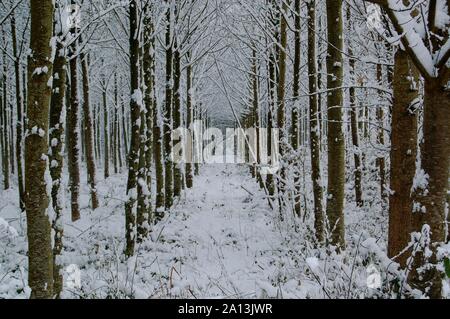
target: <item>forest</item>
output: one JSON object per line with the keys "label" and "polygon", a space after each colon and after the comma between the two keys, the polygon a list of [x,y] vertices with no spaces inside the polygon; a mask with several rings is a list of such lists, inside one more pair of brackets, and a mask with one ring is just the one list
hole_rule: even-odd
{"label": "forest", "polygon": [[446,299],[450,298],[450,0],[0,0],[0,299]]}

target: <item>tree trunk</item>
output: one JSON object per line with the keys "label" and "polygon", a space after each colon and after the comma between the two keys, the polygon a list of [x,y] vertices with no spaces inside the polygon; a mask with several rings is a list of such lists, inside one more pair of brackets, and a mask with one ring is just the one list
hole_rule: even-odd
{"label": "tree trunk", "polygon": [[[71,193],[71,203],[72,221],[76,221],[80,219],[79,200],[80,177],[79,166],[79,132],[78,128],[79,122],[79,107],[78,84],[78,69],[77,44],[75,40],[71,47],[70,68],[70,106],[68,112],[67,124],[68,126],[67,138],[68,142],[68,154],[69,182],[69,186]],[[74,37],[77,31],[72,29],[71,32]]]}
{"label": "tree trunk", "polygon": [[[5,126],[3,123],[3,88],[2,79],[0,76],[0,127],[0,144],[2,156],[2,173],[3,177],[7,176],[6,175],[5,158],[5,153],[6,155],[5,149],[4,130]],[[4,187],[6,190],[5,186],[6,186],[5,178],[4,178],[3,183],[4,181]]]}
{"label": "tree trunk", "polygon": [[140,119],[142,103],[139,98],[142,94],[140,93],[139,72],[139,59],[138,8],[136,0],[130,0],[130,13],[129,17],[130,25],[130,80],[131,96],[130,100],[131,122],[131,143],[128,158],[129,169],[127,187],[127,201],[125,205],[125,210],[126,242],[125,255],[129,257],[133,256],[136,238],[135,234],[136,218],[135,213],[137,197],[137,177],[139,160],[140,138]]}
{"label": "tree trunk", "polygon": [[[282,161],[285,153],[287,142],[287,138],[285,135],[285,96],[286,74],[287,45],[287,21],[286,16],[288,8],[288,5],[286,1],[282,1],[280,12],[280,45],[278,48],[279,51],[278,70],[277,105],[277,126],[279,130],[280,146],[280,157]],[[286,170],[283,165],[282,165],[278,182],[280,214],[284,204],[282,196],[285,192],[285,188]]]}
{"label": "tree trunk", "polygon": [[260,121],[259,98],[259,78],[258,61],[256,49],[252,49],[252,86],[253,98],[252,96],[253,107],[252,111],[253,115],[253,126],[256,130],[256,139],[255,143],[256,149],[254,150],[256,163],[255,166],[255,172],[258,183],[261,188],[264,188],[264,183],[258,166],[261,164],[261,150]]}
{"label": "tree trunk", "polygon": [[308,64],[309,86],[310,120],[310,136],[311,158],[311,163],[312,171],[311,175],[313,186],[314,200],[315,232],[316,238],[319,243],[323,242],[324,238],[323,203],[323,192],[321,180],[322,181],[320,163],[320,133],[318,99],[316,92],[317,92],[317,71],[316,38],[316,7],[315,0],[313,0],[307,3],[308,19]]}
{"label": "tree trunk", "polygon": [[140,119],[141,117],[140,126],[140,140],[138,176],[137,191],[138,191],[137,214],[136,220],[137,224],[137,242],[141,243],[148,237],[149,229],[150,198],[150,193],[148,187],[147,181],[147,177],[146,144],[147,134],[146,121],[145,108],[141,106]]}
{"label": "tree trunk", "polygon": [[[187,127],[190,128],[193,123],[193,117],[192,94],[192,66],[190,58],[190,53],[187,53],[188,59],[186,70],[186,97]],[[186,185],[189,189],[193,187],[193,169],[191,161],[188,160],[185,167]]]}
{"label": "tree trunk", "polygon": [[153,169],[153,129],[154,131],[153,122],[156,104],[155,87],[155,45],[153,36],[154,30],[153,22],[149,14],[151,14],[151,9],[145,18],[144,23],[144,62],[145,100],[146,113],[145,116],[147,130],[146,131],[146,139],[145,144],[146,146],[145,157],[147,171],[146,182],[147,180],[148,196],[148,223],[151,223],[153,218],[152,213],[152,191]]}
{"label": "tree trunk", "polygon": [[129,148],[128,142],[129,140],[127,132],[126,117],[125,107],[125,103],[122,96],[121,100],[122,108],[122,132],[124,144],[125,149],[124,154],[126,154],[126,156],[128,156]]}
{"label": "tree trunk", "polygon": [[[166,14],[166,33],[165,37],[166,55],[166,86],[165,99],[164,122],[163,130],[164,140],[164,153],[165,175],[165,207],[167,211],[172,207],[173,203],[173,164],[171,160],[172,146],[172,97],[173,92],[172,88],[173,84],[172,82],[173,66],[173,42],[171,26],[172,20],[171,6],[169,5]],[[165,0],[168,4],[170,0]]]}
{"label": "tree trunk", "polygon": [[87,169],[88,177],[88,183],[90,187],[91,195],[91,201],[92,209],[95,210],[99,207],[96,185],[96,168],[94,154],[94,146],[93,127],[91,110],[90,105],[90,93],[88,61],[88,57],[82,53],[81,58],[83,77],[83,95],[84,131],[85,148]]}
{"label": "tree trunk", "polygon": [[[294,49],[293,92],[294,104],[292,110],[291,123],[291,144],[294,152],[297,153],[299,148],[299,128],[300,124],[299,111],[300,78],[301,56],[301,0],[295,0],[294,7],[295,20],[294,25],[295,29],[294,34],[295,41]],[[297,216],[301,216],[301,196],[300,173],[297,161],[297,157],[296,155],[294,166],[294,211]]]}
{"label": "tree trunk", "polygon": [[17,117],[16,122],[16,150],[17,172],[18,181],[19,197],[19,205],[21,210],[24,211],[25,209],[25,205],[23,177],[22,150],[22,140],[23,138],[22,133],[23,111],[23,98],[21,89],[20,72],[20,57],[18,53],[17,47],[16,28],[16,22],[14,12],[11,17],[11,28],[14,63],[15,78],[16,100]]}
{"label": "tree trunk", "polygon": [[[173,75],[174,79],[173,96],[173,129],[178,129],[181,125],[182,120],[181,117],[180,83],[181,81],[181,48],[176,41],[175,43],[174,62]],[[173,162],[174,176],[174,196],[177,197],[181,196],[182,187],[183,181],[181,168],[180,163]]]}
{"label": "tree trunk", "polygon": [[103,122],[104,144],[104,179],[108,179],[110,175],[109,170],[110,155],[109,138],[109,120],[107,103],[106,80],[104,84],[105,86],[102,91],[103,111]]}
{"label": "tree trunk", "polygon": [[390,185],[391,193],[389,201],[389,229],[388,256],[395,259],[404,269],[407,265],[407,258],[410,256],[406,253],[399,255],[408,245],[411,239],[411,220],[413,212],[413,200],[411,193],[416,169],[417,141],[418,136],[417,131],[418,121],[416,112],[411,112],[413,106],[419,102],[418,97],[418,80],[419,76],[418,72],[408,57],[405,51],[398,49],[395,55],[395,65],[393,83],[394,96],[393,100],[392,117],[391,151],[390,155],[391,167],[391,180]]}
{"label": "tree trunk", "polygon": [[328,181],[327,212],[328,222],[331,244],[337,246],[338,248],[345,249],[344,197],[345,175],[345,142],[342,125],[343,117],[342,106],[343,108],[343,93],[341,88],[343,83],[343,32],[342,9],[342,0],[326,0],[328,30],[327,67],[327,87],[329,91],[327,100],[328,110]]}
{"label": "tree trunk", "polygon": [[51,231],[51,225],[49,215],[49,198],[47,191],[46,173],[49,168],[49,158],[42,154],[47,154],[49,146],[48,136],[49,124],[49,111],[51,95],[51,88],[48,84],[52,75],[52,49],[50,45],[53,34],[53,15],[54,5],[52,0],[30,1],[31,29],[30,50],[34,54],[29,56],[28,65],[28,86],[27,129],[28,133],[25,139],[25,181],[27,224],[28,250],[28,284],[31,289],[31,298],[42,299],[48,299],[53,298],[53,261]]}
{"label": "tree trunk", "polygon": [[[3,104],[2,114],[0,114],[2,118],[2,134],[4,149],[2,161],[3,165],[4,189],[6,190],[10,188],[10,149],[9,132],[8,115],[7,117],[8,109],[8,96],[7,83],[8,81],[7,74],[6,51],[4,51],[3,56],[3,78],[2,82]],[[3,35],[3,42],[6,43],[6,40],[4,30],[2,30]]]}
{"label": "tree trunk", "polygon": [[[385,190],[386,186],[386,180],[385,165],[386,167],[385,161],[384,154],[380,154],[376,160],[377,166],[379,170],[380,184],[380,193],[383,205],[383,207],[386,203],[386,197],[387,195]],[[378,124],[377,133],[377,142],[380,148],[384,148],[385,141],[384,134],[385,134],[384,129],[384,112],[382,106],[378,105],[376,112],[377,126]],[[381,87],[383,82],[382,65],[377,63],[377,81]],[[379,152],[383,152],[382,150]]]}
{"label": "tree trunk", "polygon": [[63,164],[64,158],[64,146],[65,101],[67,74],[67,54],[66,49],[63,43],[64,39],[60,38],[63,36],[60,32],[57,36],[56,53],[53,69],[53,84],[50,109],[50,128],[49,133],[50,143],[49,162],[51,163],[50,168],[50,173],[52,180],[52,203],[55,214],[53,222],[54,237],[53,256],[53,269],[54,293],[58,298],[63,288],[63,280],[61,272],[61,267],[57,261],[57,257],[61,254],[63,247],[62,239],[63,235],[62,213],[63,209],[62,196],[64,196],[61,189]]}
{"label": "tree trunk", "polygon": [[[348,43],[348,48],[350,75],[352,85],[349,90],[350,114],[350,128],[353,147],[354,167],[354,178],[355,200],[358,207],[362,207],[364,203],[362,198],[363,194],[362,189],[362,166],[360,152],[360,147],[358,125],[358,111],[356,97],[356,90],[355,85],[356,81],[355,74],[356,62],[352,55],[354,55],[352,45]],[[352,23],[351,9],[350,5],[347,5],[347,16],[348,30],[349,34],[353,32]]]}
{"label": "tree trunk", "polygon": [[114,105],[113,112],[112,127],[113,125],[112,143],[113,153],[112,151],[114,170],[114,174],[118,174],[119,170],[118,153],[118,90],[117,73],[115,73],[114,76]]}
{"label": "tree trunk", "polygon": [[[269,97],[269,101],[267,119],[267,126],[268,130],[267,143],[268,154],[269,158],[272,158],[275,151],[273,149],[272,130],[274,127],[273,113],[275,108],[276,98],[276,72],[275,70],[276,66],[275,53],[271,51],[269,58],[268,67],[269,79],[268,83]],[[270,198],[271,202],[275,193],[275,188],[274,177],[272,173],[267,175],[266,183],[268,191]]]}
{"label": "tree trunk", "polygon": [[424,118],[423,128],[424,140],[421,150],[421,164],[425,177],[418,181],[419,176],[415,177],[417,183],[424,184],[416,190],[416,202],[422,206],[421,211],[413,214],[413,223],[414,231],[422,233],[422,240],[429,240],[433,254],[429,261],[433,267],[418,274],[417,269],[428,263],[422,252],[417,252],[414,260],[413,273],[410,280],[411,285],[427,293],[430,298],[442,298],[442,280],[440,271],[435,268],[437,261],[436,255],[437,251],[437,245],[444,242],[446,237],[445,226],[445,207],[446,203],[449,171],[450,147],[450,91],[446,89],[447,82],[442,84],[437,79],[425,79]]}

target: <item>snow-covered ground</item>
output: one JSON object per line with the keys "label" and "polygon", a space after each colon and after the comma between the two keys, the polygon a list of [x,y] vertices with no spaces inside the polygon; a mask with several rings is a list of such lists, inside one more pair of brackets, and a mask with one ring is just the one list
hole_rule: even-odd
{"label": "snow-covered ground", "polygon": [[[264,199],[264,194],[245,171],[247,167],[231,165],[212,165],[203,167],[202,174],[195,181],[195,187],[177,201],[171,213],[160,223],[154,227],[151,240],[137,247],[136,257],[126,262],[123,258],[124,225],[123,200],[126,175],[117,175],[99,184],[99,192],[104,206],[94,212],[88,210],[88,189],[84,190],[82,200],[84,207],[81,221],[74,224],[65,216],[65,250],[61,259],[65,267],[73,264],[80,268],[82,289],[66,288],[65,297],[188,297],[194,298],[207,297],[260,297],[265,295],[276,296],[277,288],[269,284],[271,276],[277,273],[278,264],[272,251],[282,250],[280,235],[273,223],[273,213]],[[26,249],[24,221],[15,204],[15,191],[1,193],[6,203],[1,209],[0,216],[19,232],[18,237],[11,233],[0,247],[0,297],[26,297],[30,290],[26,288]]]}
{"label": "snow-covered ground", "polygon": [[[102,207],[94,212],[89,210],[89,190],[85,187],[82,192],[82,219],[74,224],[65,213],[64,249],[61,261],[65,268],[66,283],[63,294],[65,298],[351,298],[387,297],[385,279],[394,276],[396,267],[384,254],[384,238],[378,235],[382,232],[380,220],[386,218],[373,208],[371,214],[351,208],[347,213],[347,250],[339,255],[325,248],[314,248],[310,215],[303,219],[286,216],[284,222],[280,221],[278,212],[270,209],[264,193],[250,176],[247,167],[234,165],[211,165],[202,167],[200,176],[195,179],[195,186],[176,202],[172,212],[154,228],[148,241],[138,246],[136,256],[128,260],[124,260],[124,201],[126,174],[115,175],[105,181],[100,181],[98,186]],[[18,211],[15,190],[0,193],[0,298],[27,298],[30,292],[26,284],[27,270],[25,217]],[[80,288],[68,277],[74,268],[80,270],[81,277]],[[375,279],[375,286],[368,285],[368,278]]]}

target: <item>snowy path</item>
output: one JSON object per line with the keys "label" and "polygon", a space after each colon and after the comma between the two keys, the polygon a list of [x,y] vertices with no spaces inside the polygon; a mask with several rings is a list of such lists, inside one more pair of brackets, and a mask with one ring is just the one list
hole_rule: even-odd
{"label": "snowy path", "polygon": [[[298,240],[288,241],[275,223],[275,214],[264,199],[264,194],[249,174],[247,167],[232,165],[202,166],[200,176],[196,177],[194,188],[186,192],[163,221],[155,226],[149,240],[136,248],[135,257],[125,261],[123,253],[124,243],[124,201],[126,173],[112,176],[107,180],[98,181],[98,193],[103,205],[95,211],[89,210],[89,188],[84,185],[81,195],[82,219],[75,224],[71,222],[69,211],[65,209],[64,220],[64,250],[60,260],[64,267],[75,265],[81,272],[81,287],[71,287],[66,285],[63,294],[64,298],[248,298],[272,297],[298,298],[307,296],[303,288],[313,288],[312,292],[315,296],[319,290],[310,286],[308,278],[301,278],[305,268],[299,266]],[[25,217],[16,206],[14,191],[2,193],[2,199],[5,203],[0,210],[1,215],[20,233],[0,242],[0,298],[28,298],[30,290],[26,285],[27,270]]]}
{"label": "snowy path", "polygon": [[[274,231],[267,204],[263,199],[264,194],[249,176],[245,167],[216,165],[203,167],[201,176],[195,180],[195,187],[186,194],[186,198],[173,210],[174,217],[169,217],[162,231],[163,241],[170,243],[171,251],[176,252],[177,261],[173,263],[173,294],[190,292],[192,297],[256,297],[257,292],[261,291],[260,282],[268,280],[262,277],[267,266],[266,254],[270,255],[277,244],[276,240],[279,236]],[[195,294],[200,292],[201,296]]]}

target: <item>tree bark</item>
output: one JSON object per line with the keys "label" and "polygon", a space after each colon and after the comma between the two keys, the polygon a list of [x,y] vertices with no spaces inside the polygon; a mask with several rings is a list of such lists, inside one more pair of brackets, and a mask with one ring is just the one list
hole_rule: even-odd
{"label": "tree bark", "polygon": [[118,147],[119,142],[118,133],[118,90],[117,73],[114,73],[114,103],[112,125],[113,126],[112,143],[113,153],[112,151],[114,169],[114,173],[118,175],[119,169],[119,162],[118,153],[119,145]]}
{"label": "tree bark", "polygon": [[126,257],[130,257],[134,255],[134,251],[136,236],[136,215],[137,187],[137,177],[139,161],[140,139],[140,125],[141,106],[138,100],[140,95],[139,66],[139,59],[138,8],[136,0],[131,0],[129,8],[130,10],[129,18],[130,26],[130,80],[131,96],[130,100],[131,120],[131,139],[130,148],[128,156],[128,163],[129,167],[127,187],[127,201],[125,205],[126,244],[125,253]]}
{"label": "tree bark", "polygon": [[20,72],[20,58],[17,47],[16,28],[16,24],[15,15],[16,14],[12,13],[11,20],[11,28],[12,40],[14,63],[15,79],[16,101],[17,118],[16,121],[16,151],[17,173],[18,180],[19,198],[19,205],[21,210],[24,211],[25,209],[25,205],[23,177],[22,150],[22,140],[23,138],[22,134],[23,112],[23,98],[21,89]]}
{"label": "tree bark", "polygon": [[418,96],[418,86],[419,74],[415,67],[409,59],[405,51],[398,49],[395,55],[395,65],[393,83],[394,96],[393,100],[392,117],[391,152],[390,151],[391,171],[391,180],[390,184],[391,194],[389,200],[389,227],[388,256],[398,262],[403,269],[407,266],[408,253],[399,254],[408,247],[408,245],[411,240],[411,234],[412,230],[411,225],[413,210],[413,200],[411,193],[416,169],[417,143],[418,136],[417,131],[418,124],[417,115],[412,109],[415,103],[419,103]]}
{"label": "tree bark", "polygon": [[[291,145],[295,154],[298,152],[299,146],[299,129],[300,125],[299,110],[300,78],[301,56],[301,0],[295,0],[294,5],[294,12],[295,16],[294,23],[295,30],[294,31],[294,59],[293,92],[294,104],[292,110],[291,123]],[[297,216],[301,216],[301,197],[300,172],[297,162],[294,165],[294,211]],[[293,158],[297,159],[297,156]]]}
{"label": "tree bark", "polygon": [[327,67],[327,87],[330,91],[327,98],[328,110],[328,181],[327,212],[329,232],[331,236],[331,244],[336,246],[341,249],[345,249],[344,197],[345,173],[345,142],[342,125],[343,117],[342,111],[343,103],[343,93],[341,88],[343,83],[343,32],[342,9],[342,0],[326,0],[328,30]]}
{"label": "tree bark", "polygon": [[88,178],[88,183],[90,187],[91,197],[91,201],[92,209],[95,210],[99,207],[96,185],[96,168],[94,154],[94,144],[93,127],[91,110],[90,103],[90,83],[89,79],[88,58],[85,54],[82,54],[80,58],[81,58],[83,77],[83,102],[84,124],[83,128],[84,132],[86,159]]}
{"label": "tree bark", "polygon": [[25,140],[25,181],[27,224],[28,250],[28,284],[31,289],[31,298],[42,299],[48,299],[53,298],[53,261],[51,231],[51,221],[49,217],[49,197],[47,190],[46,174],[49,168],[49,159],[46,155],[48,151],[49,111],[51,95],[51,88],[48,84],[52,75],[52,50],[50,43],[53,33],[53,17],[54,5],[52,0],[30,1],[31,27],[30,51],[34,53],[28,57],[28,81],[27,134]]}
{"label": "tree bark", "polygon": [[173,42],[171,26],[172,21],[172,17],[170,1],[166,0],[168,6],[166,14],[166,33],[165,38],[166,60],[166,85],[165,98],[164,121],[163,131],[164,139],[164,153],[165,175],[165,207],[167,211],[172,207],[173,203],[173,164],[171,160],[172,146],[172,118],[173,112],[172,108],[173,92],[172,73],[173,75]]}
{"label": "tree bark", "polygon": [[[78,128],[79,122],[79,107],[78,84],[78,72],[77,41],[74,41],[71,47],[70,66],[70,106],[68,110],[68,115],[67,122],[68,130],[67,134],[68,146],[69,187],[71,192],[71,207],[72,221],[74,222],[80,219],[79,198],[80,179],[79,164],[79,132]],[[73,29],[71,30],[72,36],[76,36],[77,30]]]}
{"label": "tree bark", "polygon": [[[379,170],[380,186],[380,195],[384,206],[386,203],[387,195],[386,190],[386,186],[385,159],[383,154],[380,154],[376,161]],[[377,142],[380,148],[384,148],[385,140],[384,133],[385,135],[384,126],[384,112],[382,106],[378,104],[376,111],[376,116],[378,128],[377,129]],[[382,86],[383,80],[382,65],[377,63],[377,82]]]}
{"label": "tree bark", "polygon": [[103,123],[104,145],[104,179],[108,179],[110,175],[109,168],[110,158],[109,135],[109,119],[107,103],[107,94],[106,81],[104,81],[104,87],[102,92],[103,112]]}
{"label": "tree bark", "polygon": [[416,202],[422,206],[422,212],[413,213],[413,227],[416,232],[421,232],[423,241],[429,237],[430,247],[433,253],[429,261],[433,267],[418,274],[417,269],[424,266],[427,262],[423,252],[416,253],[413,267],[414,271],[410,280],[411,285],[427,293],[430,298],[442,298],[442,283],[441,272],[435,268],[437,261],[437,245],[444,242],[446,237],[445,226],[445,207],[446,203],[449,172],[450,146],[450,92],[446,87],[447,83],[440,83],[439,79],[425,79],[424,116],[423,128],[424,140],[421,150],[421,165],[426,177],[427,182],[423,189],[416,190]]}
{"label": "tree bark", "polygon": [[311,177],[313,185],[314,201],[315,232],[316,238],[319,243],[323,242],[324,238],[323,202],[323,192],[321,180],[320,155],[320,133],[318,99],[316,92],[317,92],[317,71],[316,38],[316,7],[315,0],[313,0],[307,3],[308,19],[308,64],[309,86],[310,120],[310,137],[311,159],[311,164],[312,170]]}
{"label": "tree bark", "polygon": [[152,191],[153,169],[153,146],[154,132],[153,121],[156,103],[155,88],[155,51],[154,28],[153,22],[150,16],[151,12],[151,7],[144,20],[144,62],[145,100],[146,113],[145,116],[147,130],[146,131],[146,138],[145,142],[146,148],[145,153],[146,169],[147,167],[146,175],[147,173],[146,179],[148,191],[147,199],[148,203],[147,209],[148,217],[147,222],[150,224],[153,218],[152,209]]}
{"label": "tree bark", "polygon": [[49,133],[50,143],[49,162],[51,163],[50,168],[50,173],[52,180],[52,203],[55,214],[52,226],[54,231],[53,262],[54,293],[58,298],[63,288],[63,280],[61,272],[61,267],[57,261],[57,257],[61,254],[63,247],[63,241],[62,243],[63,233],[62,214],[63,208],[61,183],[62,185],[62,174],[64,158],[64,133],[66,100],[67,62],[67,52],[63,42],[62,34],[58,32],[56,42],[56,54],[53,67],[53,85],[51,99],[49,121],[50,119],[50,128]]}
{"label": "tree bark", "polygon": [[[181,117],[181,101],[180,96],[181,74],[181,48],[176,40],[175,42],[174,61],[173,75],[174,79],[173,96],[173,129],[178,129],[181,125],[182,120]],[[183,181],[182,173],[180,164],[174,162],[173,165],[174,187],[174,196],[177,197],[181,196],[182,187]]]}
{"label": "tree bark", "polygon": [[[356,62],[352,55],[354,55],[352,46],[349,42],[347,46],[348,47],[349,63],[351,81],[352,85],[349,90],[350,114],[350,124],[351,138],[353,146],[354,170],[354,179],[355,201],[358,207],[362,207],[364,203],[363,202],[362,179],[362,165],[360,153],[360,146],[358,124],[358,113],[355,84],[357,80],[355,77]],[[347,16],[348,30],[349,34],[353,32],[352,23],[351,9],[350,5],[347,5]]]}
{"label": "tree bark", "polygon": [[[285,134],[285,124],[286,120],[285,111],[285,96],[286,74],[287,44],[287,21],[286,16],[288,8],[288,5],[286,1],[282,1],[280,8],[280,41],[278,49],[278,68],[277,107],[277,126],[279,130],[280,146],[280,157],[282,160],[286,150],[287,141]],[[279,202],[280,214],[284,203],[282,197],[285,192],[286,168],[282,165],[278,182],[279,198]]]}
{"label": "tree bark", "polygon": [[[192,94],[192,66],[190,58],[190,52],[187,53],[188,59],[186,70],[186,97],[187,127],[190,128],[193,123],[193,117]],[[189,189],[193,187],[193,170],[192,163],[188,160],[185,167],[186,185]]]}
{"label": "tree bark", "polygon": [[[4,51],[3,56],[3,78],[2,82],[3,104],[2,114],[0,114],[2,118],[2,134],[4,149],[2,161],[3,163],[3,167],[4,189],[6,190],[10,188],[10,143],[9,139],[10,135],[8,131],[9,126],[8,121],[8,89],[7,91],[8,83],[7,71],[6,55],[6,51]],[[2,29],[3,42],[6,43],[5,31]]]}

